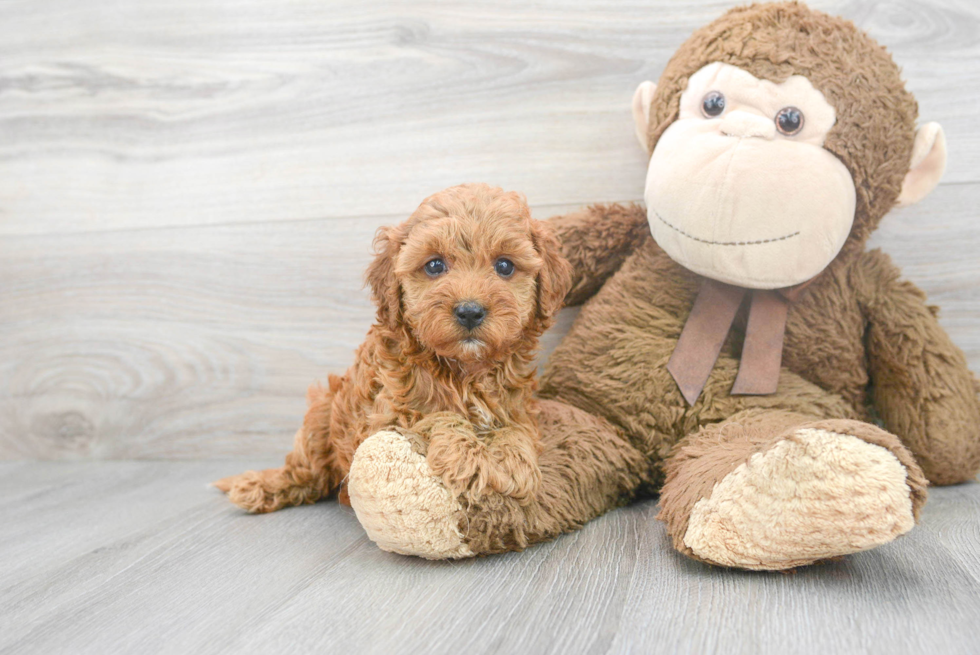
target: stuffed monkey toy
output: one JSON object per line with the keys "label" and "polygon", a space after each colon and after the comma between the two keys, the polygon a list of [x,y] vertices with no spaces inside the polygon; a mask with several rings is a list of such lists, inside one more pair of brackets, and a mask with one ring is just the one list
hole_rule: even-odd
{"label": "stuffed monkey toy", "polygon": [[670,60],[658,84],[644,82],[636,92],[633,107],[638,137],[650,156],[644,207],[599,206],[552,219],[575,274],[567,303],[585,306],[549,362],[540,387],[541,485],[530,502],[491,494],[478,501],[454,498],[403,436],[389,431],[369,438],[356,453],[349,480],[350,500],[369,536],[385,549],[432,558],[461,557],[520,549],[570,530],[637,497],[660,492],[660,517],[677,551],[710,564],[747,569],[787,569],[879,546],[912,529],[930,484],[945,485],[971,479],[980,468],[980,407],[975,380],[920,290],[902,278],[886,254],[863,246],[884,215],[895,206],[916,202],[936,187],[946,165],[944,132],[933,122],[916,127],[917,107],[889,53],[851,23],[790,2],[736,8],[692,35]]}

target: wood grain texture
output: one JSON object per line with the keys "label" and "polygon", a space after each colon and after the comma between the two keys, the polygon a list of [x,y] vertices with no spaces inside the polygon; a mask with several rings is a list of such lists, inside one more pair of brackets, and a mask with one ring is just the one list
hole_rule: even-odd
{"label": "wood grain texture", "polygon": [[[628,100],[639,81],[656,78],[687,34],[731,6],[730,0],[547,0],[543,2],[170,0],[7,0],[0,2],[0,459],[138,459],[144,461],[0,462],[0,655],[45,653],[490,652],[567,653],[975,653],[980,642],[980,484],[934,490],[917,530],[887,547],[791,575],[726,572],[693,563],[672,552],[653,503],[635,504],[592,522],[581,531],[523,553],[457,563],[434,563],[382,553],[367,539],[351,511],[330,502],[259,517],[245,516],[204,484],[230,472],[278,464],[303,413],[305,386],[347,366],[374,313],[361,282],[375,228],[401,220],[430,192],[461,181],[487,181],[526,192],[538,218],[593,202],[641,200],[645,161],[634,139]],[[811,4],[852,19],[891,49],[920,101],[921,117],[943,123],[951,146],[947,180],[926,202],[889,215],[875,239],[942,308],[941,321],[980,371],[980,120],[980,6],[971,0],[835,0]],[[568,309],[546,340],[544,357],[567,329],[576,312]]]}
{"label": "wood grain texture", "polygon": [[[459,181],[483,180],[525,190],[534,205],[637,199],[643,178],[643,159],[633,136],[628,100],[639,81],[657,78],[672,53],[688,34],[733,4],[720,0],[607,2],[596,0],[526,4],[515,0],[481,3],[336,0],[329,3],[204,0],[111,1],[26,0],[5,3],[0,43],[0,205],[2,234],[17,234],[405,214],[426,194]],[[980,98],[980,6],[970,1],[816,1],[815,6],[851,18],[892,49],[920,102],[923,118],[943,122],[952,145],[948,182],[980,181],[980,140],[973,109]]]}
{"label": "wood grain texture", "polygon": [[[373,315],[361,281],[375,227],[403,219],[427,193],[460,181],[487,180],[526,192],[539,218],[594,202],[641,199],[645,164],[632,132],[628,101],[638,81],[657,78],[670,55],[691,31],[731,6],[727,1],[542,2],[300,2],[7,0],[0,13],[0,458],[183,458],[279,455],[288,448],[309,382],[345,370]],[[874,238],[943,309],[942,322],[980,370],[980,221],[980,125],[973,110],[980,100],[980,6],[971,1],[867,2],[813,2],[853,20],[890,47],[919,99],[922,118],[943,122],[951,148],[946,182],[921,205],[892,214]],[[544,350],[553,347],[575,314],[567,310]]]}
{"label": "wood grain texture", "polygon": [[368,540],[350,510],[331,502],[256,517],[244,514],[203,483],[261,460],[245,462],[64,462],[0,464],[0,525],[0,653],[310,653],[750,653],[941,653],[948,655],[975,653],[980,639],[980,539],[980,484],[934,490],[920,526],[891,545],[791,575],[725,571],[693,562],[671,551],[653,502],[632,505],[589,523],[582,531],[520,553],[462,562],[431,562],[383,553]]}
{"label": "wood grain texture", "polygon": [[[0,379],[8,382],[10,392],[0,397],[0,451],[8,457],[56,458],[97,457],[109,459],[283,454],[305,411],[305,388],[331,371],[344,372],[373,319],[374,310],[362,282],[376,225],[399,220],[389,216],[377,222],[347,219],[199,227],[82,234],[7,237],[11,250],[0,261],[0,279],[11,281],[0,288],[4,335],[0,343]],[[557,330],[545,340],[549,351],[576,312],[567,309]]]}

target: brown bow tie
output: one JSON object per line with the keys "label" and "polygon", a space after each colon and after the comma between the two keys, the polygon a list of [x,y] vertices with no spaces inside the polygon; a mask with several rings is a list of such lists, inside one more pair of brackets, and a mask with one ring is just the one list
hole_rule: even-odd
{"label": "brown bow tie", "polygon": [[778,384],[784,335],[789,303],[796,300],[809,282],[780,290],[750,290],[705,278],[667,366],[687,402],[693,405],[700,395],[716,362],[738,310],[746,294],[751,292],[751,302],[739,370],[731,392],[732,395],[764,395],[774,393]]}

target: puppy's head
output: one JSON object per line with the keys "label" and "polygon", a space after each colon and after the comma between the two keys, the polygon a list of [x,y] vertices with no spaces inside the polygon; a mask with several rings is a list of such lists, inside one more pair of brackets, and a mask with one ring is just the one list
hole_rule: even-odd
{"label": "puppy's head", "polygon": [[378,307],[378,322],[392,330],[404,324],[422,345],[443,357],[467,361],[499,359],[541,334],[552,322],[570,286],[570,266],[561,256],[558,242],[546,224],[532,220],[523,196],[483,184],[453,187],[428,197],[406,222],[394,228],[381,228],[375,240],[376,257],[366,274]]}

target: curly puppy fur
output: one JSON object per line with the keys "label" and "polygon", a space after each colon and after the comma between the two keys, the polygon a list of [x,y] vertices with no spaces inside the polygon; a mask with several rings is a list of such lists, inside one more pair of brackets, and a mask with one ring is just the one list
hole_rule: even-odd
{"label": "curly puppy fur", "polygon": [[[523,196],[484,185],[459,185],[428,197],[404,224],[379,230],[375,240],[376,256],[366,275],[378,308],[377,318],[356,354],[356,361],[343,377],[330,375],[327,389],[315,384],[308,390],[308,413],[282,468],[246,472],[215,483],[234,503],[256,514],[313,502],[339,489],[341,502],[348,502],[343,484],[356,449],[371,433],[392,428],[407,431],[435,474],[440,476],[449,490],[472,501],[491,491],[525,502],[539,489],[539,432],[537,424],[535,358],[539,336],[550,326],[570,286],[570,267],[560,254],[560,245],[546,224],[532,220]],[[482,323],[470,330],[463,326],[453,312],[463,302],[476,302],[487,311]],[[447,270],[433,277],[423,268],[436,257],[445,262]],[[503,277],[494,267],[501,257],[514,263],[514,273]]]}

